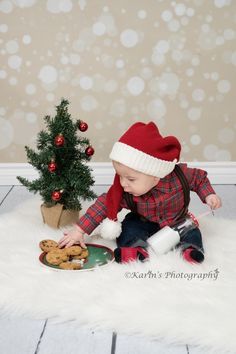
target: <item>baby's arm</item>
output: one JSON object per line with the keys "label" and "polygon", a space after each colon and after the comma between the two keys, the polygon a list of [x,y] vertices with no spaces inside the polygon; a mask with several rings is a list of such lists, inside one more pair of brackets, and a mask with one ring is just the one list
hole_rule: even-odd
{"label": "baby's arm", "polygon": [[215,209],[220,208],[222,204],[221,201],[220,197],[218,195],[214,194],[209,194],[211,195],[208,195],[205,199],[207,205],[210,206],[211,209]]}
{"label": "baby's arm", "polygon": [[185,174],[188,180],[190,187],[190,189],[198,194],[198,195],[204,204],[205,203],[212,209],[216,209],[220,207],[222,205],[220,197],[216,194],[207,176],[207,172],[201,169],[194,168],[190,168],[185,164],[183,164],[182,167],[183,171]]}
{"label": "baby's arm", "polygon": [[58,241],[59,248],[66,247],[66,248],[71,246],[76,243],[80,244],[83,248],[86,248],[86,246],[84,242],[84,236],[83,238],[84,232],[76,223],[74,226],[74,228],[67,232],[64,232],[64,236]]}
{"label": "baby's arm", "polygon": [[107,210],[105,202],[106,200],[106,193],[105,193],[98,197],[94,204],[90,206],[86,212],[79,220],[70,231],[64,233],[64,235],[59,241],[59,247],[69,247],[78,242],[82,247],[86,248],[83,237],[84,233],[91,234],[94,229],[100,224],[107,215]]}

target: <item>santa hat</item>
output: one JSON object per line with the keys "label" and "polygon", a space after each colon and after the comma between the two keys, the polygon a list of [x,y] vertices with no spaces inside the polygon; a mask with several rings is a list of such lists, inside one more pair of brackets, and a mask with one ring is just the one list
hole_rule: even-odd
{"label": "santa hat", "polygon": [[[152,122],[147,124],[139,122],[132,125],[121,137],[118,142],[115,143],[109,157],[113,160],[139,172],[156,177],[163,178],[173,171],[175,165],[179,159],[181,148],[179,141],[173,136],[162,137],[156,125]],[[123,189],[120,183],[119,177],[116,173],[113,184],[108,191],[106,198],[107,218],[103,222],[101,226],[101,234],[103,238],[112,239],[119,237],[121,230],[121,224],[117,220],[117,214],[120,209],[120,204],[123,194]]]}

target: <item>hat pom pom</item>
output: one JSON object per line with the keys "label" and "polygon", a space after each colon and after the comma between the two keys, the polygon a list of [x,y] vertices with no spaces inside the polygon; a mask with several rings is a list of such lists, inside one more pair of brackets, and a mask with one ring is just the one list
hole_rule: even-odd
{"label": "hat pom pom", "polygon": [[119,237],[122,230],[121,227],[121,223],[118,221],[114,221],[110,219],[106,218],[101,224],[101,230],[100,228],[102,238],[106,239],[111,240],[115,239]]}

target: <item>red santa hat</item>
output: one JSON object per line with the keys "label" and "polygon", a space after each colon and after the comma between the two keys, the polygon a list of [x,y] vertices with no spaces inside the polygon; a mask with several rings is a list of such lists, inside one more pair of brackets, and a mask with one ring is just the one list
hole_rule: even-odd
{"label": "red santa hat", "polygon": [[[151,122],[147,124],[139,122],[132,125],[121,137],[118,142],[115,143],[109,156],[112,160],[120,163],[139,172],[156,177],[163,178],[173,171],[174,168],[179,159],[181,148],[179,141],[173,136],[162,137],[155,123]],[[120,183],[119,177],[116,173],[113,183],[108,192],[106,197],[107,217],[102,223],[101,228],[101,234],[103,238],[112,239],[119,237],[121,230],[121,224],[117,220],[117,214],[120,209],[120,204],[123,194],[123,189]]]}

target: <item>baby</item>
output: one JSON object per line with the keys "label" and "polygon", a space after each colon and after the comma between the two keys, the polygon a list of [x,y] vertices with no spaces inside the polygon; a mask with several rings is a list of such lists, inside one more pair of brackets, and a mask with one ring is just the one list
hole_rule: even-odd
{"label": "baby", "polygon": [[[59,247],[69,247],[76,243],[85,248],[83,233],[90,234],[101,223],[101,236],[108,239],[116,239],[117,247],[114,251],[116,262],[126,262],[138,259],[143,260],[148,257],[147,246],[147,239],[166,225],[171,227],[188,213],[185,196],[185,187],[197,193],[200,199],[212,209],[218,209],[221,205],[221,201],[212,187],[205,171],[200,169],[190,168],[185,164],[177,164],[180,157],[181,146],[176,137],[172,136],[163,137],[154,122],[146,123],[138,122],[131,126],[114,145],[110,155],[116,174],[112,185],[107,193],[102,194],[80,219],[71,231],[65,233],[59,242]],[[191,262],[201,262],[205,259],[201,233],[198,226],[185,234],[179,245],[185,260]],[[117,220],[117,214],[123,208],[131,210],[120,224]]]}

